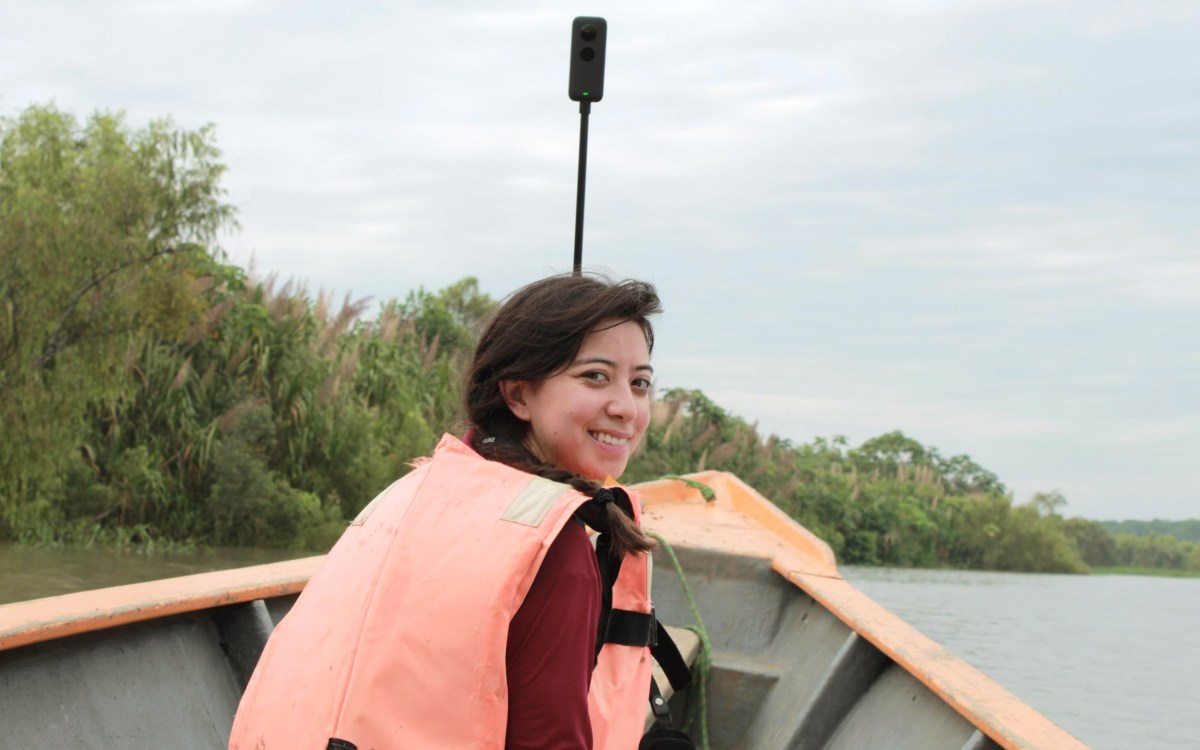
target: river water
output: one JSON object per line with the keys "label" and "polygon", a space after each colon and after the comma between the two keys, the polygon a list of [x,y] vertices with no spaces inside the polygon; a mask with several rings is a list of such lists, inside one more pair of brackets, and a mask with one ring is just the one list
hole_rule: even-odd
{"label": "river water", "polygon": [[[1200,750],[1200,580],[1127,576],[1072,576],[842,567],[843,575],[868,595],[989,676],[1096,750]],[[269,562],[309,554],[274,550],[214,550],[201,553],[142,555],[101,550],[48,550],[0,545],[0,603],[119,584]]]}
{"label": "river water", "polygon": [[842,574],[863,592],[977,668],[1096,750],[1200,750],[1200,579],[1110,575],[1078,576],[842,567]]}
{"label": "river water", "polygon": [[142,554],[116,550],[75,548],[57,549],[0,544],[0,604],[117,585],[253,565],[313,555],[312,552],[240,548],[207,550],[202,552]]}

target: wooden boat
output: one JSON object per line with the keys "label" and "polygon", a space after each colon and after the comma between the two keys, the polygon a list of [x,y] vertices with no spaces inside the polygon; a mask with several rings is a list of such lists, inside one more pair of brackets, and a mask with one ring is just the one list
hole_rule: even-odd
{"label": "wooden boat", "polygon": [[[708,472],[639,486],[645,506],[645,526],[669,543],[655,552],[653,592],[660,620],[676,626],[697,625],[692,611],[698,611],[711,648],[704,706],[711,748],[778,750],[786,748],[956,750],[1076,750],[1087,746],[842,580],[830,548],[732,475]],[[0,606],[0,748],[224,748],[240,694],[273,625],[284,616],[322,558],[314,558],[131,585]],[[672,697],[673,712],[681,717],[685,701],[702,702],[695,692]],[[716,492],[707,500],[696,482]],[[697,651],[697,637],[684,650]]]}

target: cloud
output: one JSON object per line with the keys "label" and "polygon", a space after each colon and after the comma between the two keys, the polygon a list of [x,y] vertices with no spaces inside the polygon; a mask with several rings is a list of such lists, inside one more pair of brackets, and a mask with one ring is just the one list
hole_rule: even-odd
{"label": "cloud", "polygon": [[1195,253],[1200,237],[1166,235],[1160,227],[1140,220],[1135,210],[1117,216],[1110,212],[1027,208],[1004,208],[979,211],[966,229],[955,228],[940,233],[902,237],[874,237],[862,242],[859,258],[869,263],[923,267],[939,273],[945,284],[972,289],[1039,289],[1049,293],[1069,293],[1074,297],[1091,294],[1102,304],[1110,304],[1113,293],[1143,304],[1200,307],[1200,254]]}

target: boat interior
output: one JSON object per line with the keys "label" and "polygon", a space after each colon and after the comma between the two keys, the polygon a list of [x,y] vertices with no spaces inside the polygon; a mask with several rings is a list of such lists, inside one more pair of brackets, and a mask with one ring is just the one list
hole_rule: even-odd
{"label": "boat interior", "polygon": [[[689,585],[687,593],[667,554],[656,553],[653,592],[658,617],[667,624],[694,623],[689,594],[701,616],[712,649],[704,706],[710,747],[744,750],[861,750],[865,748],[987,750],[1000,747],[895,662],[802,591],[772,570],[770,559],[706,549],[674,549]],[[673,717],[684,718],[690,707],[695,716],[689,729],[694,738],[700,736],[699,712],[697,691],[688,690],[670,699]],[[688,640],[679,648],[690,652],[694,641]]]}

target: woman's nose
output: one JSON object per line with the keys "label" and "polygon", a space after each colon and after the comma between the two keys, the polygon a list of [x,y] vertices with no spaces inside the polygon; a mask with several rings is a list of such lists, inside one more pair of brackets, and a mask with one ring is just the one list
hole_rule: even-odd
{"label": "woman's nose", "polygon": [[631,389],[627,387],[623,387],[618,385],[613,390],[612,396],[609,401],[608,410],[609,415],[618,418],[625,420],[632,420],[636,415],[636,401]]}

